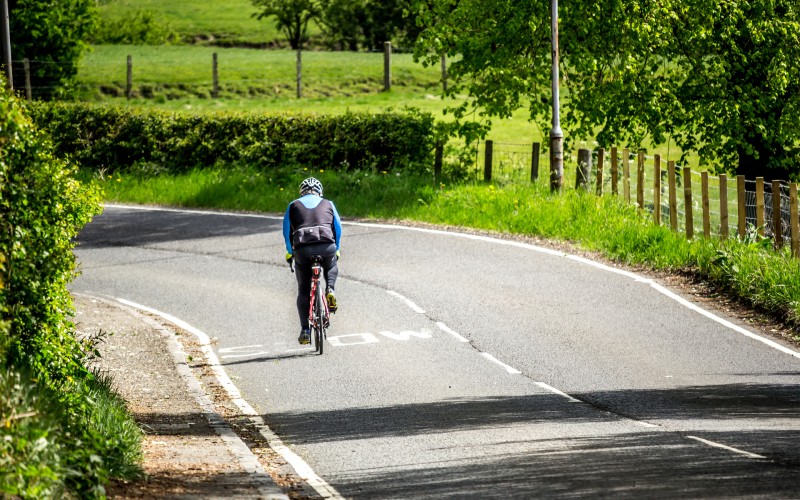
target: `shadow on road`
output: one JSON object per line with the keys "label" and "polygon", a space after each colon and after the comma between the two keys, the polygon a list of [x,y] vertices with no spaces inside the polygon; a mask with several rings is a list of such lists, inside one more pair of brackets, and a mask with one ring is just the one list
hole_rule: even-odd
{"label": "shadow on road", "polygon": [[282,228],[281,221],[257,217],[233,217],[221,214],[217,216],[204,214],[202,218],[192,213],[111,208],[106,211],[113,211],[113,218],[102,215],[98,216],[82,230],[77,240],[81,248],[97,248],[117,246],[144,246],[161,243],[220,237],[235,237],[280,232]]}
{"label": "shadow on road", "polygon": [[774,465],[766,461],[751,460],[694,444],[669,433],[642,433],[607,437],[565,439],[557,443],[544,443],[541,451],[524,454],[494,454],[475,461],[445,461],[379,469],[355,470],[330,480],[344,496],[359,498],[740,498],[795,498],[798,470]]}

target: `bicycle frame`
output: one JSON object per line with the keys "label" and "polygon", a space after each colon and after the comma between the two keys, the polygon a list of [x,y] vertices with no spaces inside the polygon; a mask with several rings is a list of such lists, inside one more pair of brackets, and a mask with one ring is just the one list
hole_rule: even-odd
{"label": "bicycle frame", "polygon": [[329,320],[329,311],[327,302],[324,297],[320,285],[320,280],[322,273],[321,258],[315,256],[312,260],[311,286],[309,308],[309,324],[316,347],[316,351],[321,355],[323,352],[323,342],[326,336],[326,330]]}

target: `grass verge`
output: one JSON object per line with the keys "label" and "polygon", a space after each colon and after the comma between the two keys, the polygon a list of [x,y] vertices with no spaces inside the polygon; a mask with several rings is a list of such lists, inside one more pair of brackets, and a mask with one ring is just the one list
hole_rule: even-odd
{"label": "grass verge", "polygon": [[[320,178],[343,217],[399,219],[451,225],[573,242],[583,249],[599,252],[611,259],[626,264],[646,266],[654,270],[690,272],[709,281],[754,307],[768,313],[795,330],[794,341],[800,341],[800,260],[791,258],[788,251],[776,252],[756,237],[741,241],[735,239],[726,241],[695,239],[690,241],[662,226],[652,225],[649,217],[612,196],[600,197],[571,190],[553,196],[545,184],[473,185],[459,184],[434,186],[425,175],[363,171],[340,173],[302,170],[266,173],[244,168],[236,170],[200,169],[183,174],[148,177],[123,174],[95,179],[104,187],[108,201],[190,207],[198,207],[282,213],[293,198],[299,181],[310,174]],[[95,175],[84,171],[86,178]]]}
{"label": "grass verge", "polygon": [[0,425],[0,492],[12,498],[57,498],[78,496],[82,498],[105,498],[104,485],[112,478],[130,480],[141,476],[141,431],[126,407],[125,402],[111,389],[111,380],[102,374],[93,374],[84,380],[68,382],[58,393],[33,376],[27,369],[12,369],[0,374],[0,409],[3,416]]}

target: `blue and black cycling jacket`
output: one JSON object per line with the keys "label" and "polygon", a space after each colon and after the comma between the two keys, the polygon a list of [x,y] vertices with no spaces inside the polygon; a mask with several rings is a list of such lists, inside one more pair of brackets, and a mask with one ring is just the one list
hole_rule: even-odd
{"label": "blue and black cycling jacket", "polygon": [[339,251],[342,231],[340,217],[332,202],[314,194],[308,194],[290,203],[285,214],[283,224],[283,231],[287,252],[293,254],[295,248],[311,244],[324,243],[334,243]]}

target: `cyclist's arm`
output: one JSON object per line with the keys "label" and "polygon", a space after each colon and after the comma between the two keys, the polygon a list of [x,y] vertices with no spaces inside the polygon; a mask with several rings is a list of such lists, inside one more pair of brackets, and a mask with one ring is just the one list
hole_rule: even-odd
{"label": "cyclist's arm", "polygon": [[293,251],[291,239],[291,224],[290,215],[291,203],[285,213],[283,221],[283,233],[287,254],[293,254]]}
{"label": "cyclist's arm", "polygon": [[340,248],[340,243],[342,231],[341,222],[338,212],[334,204],[331,201],[331,205],[333,210],[334,224],[334,228],[336,248],[338,251]]}

